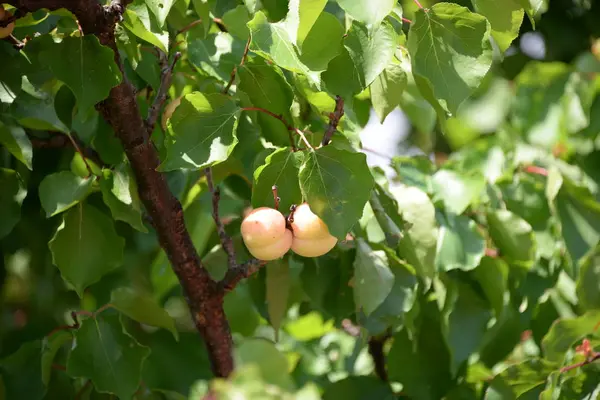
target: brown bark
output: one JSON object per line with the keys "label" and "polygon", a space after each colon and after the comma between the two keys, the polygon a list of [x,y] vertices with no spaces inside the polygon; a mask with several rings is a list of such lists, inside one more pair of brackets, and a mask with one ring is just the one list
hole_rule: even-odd
{"label": "brown bark", "polygon": [[[140,197],[156,231],[161,246],[165,251],[181,284],[195,324],[207,347],[214,374],[220,377],[227,377],[233,371],[232,340],[228,323],[223,308],[224,291],[220,285],[212,280],[203,266],[185,226],[182,207],[169,189],[164,175],[156,170],[159,164],[159,157],[152,142],[136,101],[134,89],[123,74],[123,82],[112,89],[107,99],[97,105],[99,112],[113,128],[116,135],[120,140],[134,172]],[[114,36],[114,28],[122,13],[127,2],[113,1],[109,6],[103,7],[95,0],[4,0],[25,13],[44,8],[52,10],[63,8],[70,10],[77,18],[84,33],[96,35],[102,44],[112,49],[115,55],[115,61],[123,71]]]}

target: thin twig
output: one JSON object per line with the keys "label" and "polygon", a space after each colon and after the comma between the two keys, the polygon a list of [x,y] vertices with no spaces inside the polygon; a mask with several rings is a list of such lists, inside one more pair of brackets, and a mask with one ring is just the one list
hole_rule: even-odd
{"label": "thin twig", "polygon": [[[304,134],[301,130],[291,125],[280,115],[278,115],[268,110],[258,107],[246,107],[240,109],[243,111],[258,111],[269,115],[277,119],[283,123],[286,127],[289,132],[294,132],[298,134],[304,142],[309,149],[313,149],[313,146],[309,143]],[[291,146],[293,151],[297,151],[297,148],[294,143],[293,138],[290,134],[290,138]]]}
{"label": "thin twig", "polygon": [[421,9],[425,9],[424,8],[420,2],[419,0],[414,0],[415,4]]}
{"label": "thin twig", "polygon": [[244,263],[236,265],[236,267],[228,270],[225,276],[219,283],[219,288],[227,292],[233,290],[236,286],[242,279],[247,278],[254,274],[262,267],[267,264],[267,261],[255,259],[252,259]]}
{"label": "thin twig", "polygon": [[281,198],[278,196],[278,189],[277,185],[273,185],[272,187],[272,191],[274,200],[275,208],[277,211],[279,208]]}
{"label": "thin twig", "polygon": [[89,389],[92,383],[93,382],[89,379],[88,379],[85,384],[81,387],[75,395],[74,399],[77,400],[81,399],[87,390],[88,389]]}
{"label": "thin twig", "polygon": [[385,342],[391,337],[387,334],[381,337],[371,337],[368,342],[368,350],[370,354],[374,364],[375,371],[378,377],[384,382],[388,382],[388,376],[386,366],[386,359],[384,351]]}
{"label": "thin twig", "polygon": [[407,23],[412,24],[412,21],[409,19],[403,17],[401,18],[403,22]]}
{"label": "thin twig", "polygon": [[167,55],[158,49],[159,57],[159,63],[161,66],[161,80],[159,88],[152,105],[149,109],[146,124],[149,135],[153,132],[160,111],[167,97],[168,91],[171,85],[173,70],[177,61],[182,57],[180,52],[175,53],[172,63],[169,65]]}
{"label": "thin twig", "polygon": [[335,108],[333,112],[329,114],[329,119],[330,119],[328,127],[322,139],[321,146],[328,145],[334,133],[337,129],[339,123],[344,114],[344,101],[340,96],[336,96],[336,103]]}
{"label": "thin twig", "polygon": [[92,176],[93,174],[92,170],[84,154],[79,146],[72,136],[69,134],[67,136],[70,141],[77,152],[78,152],[82,159],[88,171],[88,177]]}
{"label": "thin twig", "polygon": [[[223,91],[224,94],[227,94],[235,79],[235,77],[237,73],[238,66],[234,66],[230,75],[230,78],[226,86]],[[245,47],[239,66],[240,67],[244,65],[249,50],[249,46],[251,41],[251,37],[249,36],[247,41]]]}
{"label": "thin twig", "polygon": [[73,320],[73,324],[71,325],[63,325],[56,327],[49,332],[45,337],[49,337],[60,331],[67,330],[72,330],[79,329],[80,325],[77,316],[77,312],[73,311],[72,310],[71,315],[71,316]]}
{"label": "thin twig", "polygon": [[80,153],[84,159],[92,160],[93,162],[102,167],[108,165],[103,162],[99,154],[94,149],[87,147],[72,133],[70,135],[59,132],[48,132],[51,136],[48,138],[41,138],[32,136],[28,133],[29,138],[34,148],[47,149],[53,149],[71,147],[78,148]]}
{"label": "thin twig", "polygon": [[176,32],[175,37],[179,35],[180,34],[184,33],[193,27],[203,22],[202,19],[197,19],[199,20],[196,20],[187,25]]}
{"label": "thin twig", "polygon": [[222,246],[227,255],[229,269],[235,269],[237,265],[235,251],[232,239],[226,232],[224,225],[220,218],[219,213],[220,190],[214,186],[211,167],[205,169],[205,174],[207,181],[208,187],[212,195],[212,203],[213,209],[212,214],[216,225],[220,240]]}
{"label": "thin twig", "polygon": [[595,352],[585,360],[581,362],[561,368],[560,372],[563,373],[592,363],[600,359],[600,352]]}

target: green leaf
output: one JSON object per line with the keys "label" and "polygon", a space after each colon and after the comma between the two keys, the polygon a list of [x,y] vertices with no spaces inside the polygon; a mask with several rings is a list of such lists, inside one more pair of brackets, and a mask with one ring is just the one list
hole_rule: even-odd
{"label": "green leaf", "polygon": [[357,254],[354,263],[355,274],[354,277],[354,295],[356,304],[367,316],[381,305],[391,291],[394,284],[394,275],[390,269],[386,253],[381,250],[373,251],[367,242],[360,238],[357,238]]}
{"label": "green leaf", "polygon": [[250,20],[250,14],[247,8],[243,5],[239,5],[234,8],[229,10],[224,14],[222,18],[225,25],[230,33],[238,39],[246,41],[250,34],[247,24]]}
{"label": "green leaf", "polygon": [[[311,71],[323,71],[327,70],[329,62],[337,56],[341,52],[342,46],[342,39],[345,32],[343,27],[338,18],[331,14],[326,12],[322,12],[304,39],[301,44],[301,50],[300,59]],[[322,40],[325,36],[328,40]]]}
{"label": "green leaf", "polygon": [[177,341],[178,333],[173,318],[149,296],[135,291],[131,288],[123,288],[114,289],[111,293],[111,298],[110,302],[114,308],[130,318],[140,323],[152,326],[159,327],[169,330]]}
{"label": "green leaf", "polygon": [[524,9],[518,0],[507,0],[500,3],[494,0],[472,0],[474,6],[477,13],[481,14],[487,18],[491,26],[491,34],[503,54],[511,44],[514,39],[518,37],[524,14]]}
{"label": "green leaf", "polygon": [[3,394],[5,399],[16,399],[41,400],[45,397],[47,389],[42,380],[42,366],[41,362],[42,348],[42,344],[41,339],[23,343],[18,350],[6,357],[0,360],[0,377],[3,378],[4,387],[0,394]]}
{"label": "green leaf", "polygon": [[113,220],[92,206],[83,202],[79,207],[71,209],[63,218],[63,222],[58,228],[54,236],[49,243],[54,263],[59,269],[63,278],[72,285],[81,297],[85,288],[90,285],[99,281],[101,277],[119,267],[122,263],[125,240],[117,235],[113,224]]}
{"label": "green leaf", "polygon": [[574,72],[569,65],[559,62],[543,62],[533,61],[528,63],[515,79],[516,89],[516,97],[514,103],[512,120],[515,128],[532,144],[552,150],[557,143],[566,142],[568,135],[578,132],[589,124],[589,114],[593,97],[593,89],[580,73]]}
{"label": "green leaf", "polygon": [[[235,332],[247,337],[253,336],[257,328],[261,323],[261,317],[254,305],[250,294],[247,287],[239,284],[235,289],[227,294],[224,300],[224,310],[231,327],[232,332]],[[226,262],[226,255],[223,261]]]}
{"label": "green leaf", "polygon": [[169,120],[168,127],[169,135],[165,143],[167,154],[166,158],[158,169],[162,171],[170,171],[185,168],[199,169],[212,166],[226,160],[233,150],[238,141],[236,134],[238,109],[233,99],[223,94],[205,94],[197,92],[185,95]]}
{"label": "green leaf", "polygon": [[336,400],[340,399],[349,400],[363,400],[369,398],[381,400],[392,400],[396,398],[390,387],[386,383],[375,377],[367,376],[350,376],[326,386],[323,396],[323,400]]}
{"label": "green leaf", "polygon": [[0,43],[0,58],[4,60],[2,71],[2,76],[0,76],[0,103],[4,103],[9,104],[13,102],[21,92],[21,86],[24,66],[28,65],[26,58],[22,52],[15,49],[11,44],[6,41]]}
{"label": "green leaf", "polygon": [[134,180],[130,178],[128,171],[122,167],[126,165],[121,163],[121,166],[114,169],[115,170],[104,169],[102,178],[100,181],[100,186],[104,203],[108,206],[114,219],[124,221],[139,231],[146,233],[148,230],[142,220],[142,209],[140,200],[138,196],[137,186]]}
{"label": "green leaf", "polygon": [[354,19],[362,22],[367,25],[370,25],[374,27],[381,23],[386,16],[390,14],[395,4],[395,0],[337,0],[337,2],[344,11]]}
{"label": "green leaf", "polygon": [[286,29],[289,35],[291,42],[301,48],[305,39],[317,21],[326,5],[327,0],[290,0],[288,6],[289,11],[285,19]]}
{"label": "green leaf", "polygon": [[402,94],[407,84],[407,77],[406,73],[398,63],[391,63],[386,67],[370,86],[371,101],[374,109],[381,123],[383,123],[388,114],[401,104]]}
{"label": "green leaf", "polygon": [[435,200],[440,199],[443,203],[446,211],[461,215],[472,203],[479,201],[485,188],[485,178],[479,173],[468,175],[463,174],[447,169],[441,169],[433,175],[433,188],[436,195]]}
{"label": "green leaf", "polygon": [[303,152],[293,152],[287,147],[276,150],[266,158],[264,163],[255,170],[254,177],[254,182],[252,186],[252,206],[255,208],[264,206],[274,208],[275,204],[272,189],[273,184],[277,186],[280,199],[280,204],[279,209],[283,211],[289,210],[292,204],[300,205],[302,201],[302,196],[298,179],[299,169],[303,156]]}
{"label": "green leaf", "polygon": [[351,59],[347,49],[343,47],[340,54],[329,62],[326,72],[322,73],[321,77],[326,86],[328,91],[332,94],[341,96],[346,102],[351,101],[354,95],[362,91],[360,76],[359,71],[355,68],[350,68],[353,64],[353,60]]}
{"label": "green leaf", "polygon": [[156,24],[154,20],[152,20],[144,0],[136,0],[136,1],[128,5],[123,16],[123,20],[122,24],[133,34],[143,40],[157,47],[166,53],[169,41],[168,32],[161,30]]}
{"label": "green leaf", "polygon": [[440,225],[436,255],[436,267],[438,271],[449,271],[455,269],[466,271],[475,269],[479,264],[484,255],[485,249],[485,240],[477,228],[477,224],[469,218],[464,216],[450,214],[443,216],[440,215]]}
{"label": "green leaf", "polygon": [[327,225],[331,234],[339,239],[344,239],[347,233],[361,217],[365,204],[369,199],[375,183],[366,162],[366,156],[361,153],[354,153],[329,145],[307,153],[299,172],[300,188],[303,196],[310,206],[311,210],[322,219]]}
{"label": "green leaf", "polygon": [[269,23],[266,15],[261,10],[255,14],[253,19],[247,24],[251,34],[250,50],[263,57],[273,62],[278,66],[289,71],[306,74],[313,83],[319,83],[318,75],[310,71],[309,68],[300,61],[298,50],[292,42],[290,37],[283,22],[277,23]]}
{"label": "green leaf", "polygon": [[334,330],[334,320],[325,321],[322,314],[316,311],[312,311],[295,320],[288,322],[285,327],[287,332],[298,341],[308,341],[320,338]]}
{"label": "green leaf", "polygon": [[501,315],[504,308],[504,293],[506,292],[509,272],[509,267],[502,259],[486,256],[481,259],[480,265],[476,269],[472,271],[474,277],[478,281],[491,305],[495,311],[497,317]]}
{"label": "green leaf", "polygon": [[287,259],[283,259],[268,263],[266,267],[266,298],[269,320],[275,332],[275,340],[278,341],[279,331],[282,322],[285,317],[288,307],[288,299],[290,292],[290,282],[291,280],[289,264]]}
{"label": "green leaf", "polygon": [[485,301],[469,286],[463,283],[457,283],[458,287],[458,298],[453,302],[453,306],[448,318],[448,342],[452,356],[452,363],[453,373],[456,373],[463,363],[481,346],[484,335],[486,333],[488,323],[491,317],[491,313]]}
{"label": "green leaf", "polygon": [[411,338],[406,327],[395,334],[392,346],[387,358],[388,373],[390,381],[400,382],[403,386],[402,390],[409,398],[428,400],[442,399],[453,383],[450,371],[450,354],[441,327],[441,317],[435,301],[428,301],[421,306],[418,334]]}
{"label": "green leaf", "polygon": [[259,368],[262,377],[265,382],[275,385],[287,390],[294,389],[294,385],[293,381],[288,373],[288,362],[285,356],[277,349],[273,343],[261,338],[247,338],[234,350],[234,358],[236,362],[236,367],[254,365]]}
{"label": "green leaf", "polygon": [[548,375],[555,371],[556,366],[548,362],[544,359],[534,358],[510,366],[506,369],[496,376],[486,394],[485,400],[491,400],[496,398],[492,393],[501,398],[530,399],[543,399],[540,395],[541,390],[544,389]]}
{"label": "green leaf", "polygon": [[168,15],[175,0],[144,0],[148,8],[156,17],[159,27],[162,28]]}
{"label": "green leaf", "polygon": [[600,320],[600,311],[595,310],[587,312],[583,315],[573,319],[562,319],[555,322],[542,340],[542,347],[545,358],[551,361],[562,363],[566,352],[575,343],[595,331]]}
{"label": "green leaf", "polygon": [[203,71],[207,74],[224,82],[228,82],[230,78],[232,70],[238,65],[243,54],[245,45],[228,33],[224,32],[213,33],[205,37],[200,37],[193,32],[188,35],[187,42],[188,58],[193,65]]}
{"label": "green leaf", "polygon": [[396,45],[397,37],[393,28],[389,23],[384,23],[371,30],[367,26],[355,21],[352,25],[344,41],[344,45],[353,61],[354,67],[358,73],[360,82],[363,89],[368,87],[384,70],[392,60]]}
{"label": "green leaf", "polygon": [[534,29],[535,27],[535,18],[538,17],[547,10],[548,4],[548,0],[518,0],[524,8],[531,22]]}
{"label": "green leaf", "polygon": [[440,107],[447,112],[455,114],[460,106],[477,88],[491,67],[492,61],[492,48],[489,40],[490,26],[485,17],[471,12],[465,7],[449,3],[437,3],[427,10],[421,9],[417,11],[409,32],[407,46],[412,60],[412,73],[419,89],[426,99],[435,107]]}
{"label": "green leaf", "polygon": [[68,374],[72,377],[83,377],[91,379],[96,390],[101,393],[111,393],[123,399],[130,399],[137,390],[140,384],[143,361],[150,355],[150,349],[139,344],[134,338],[124,331],[122,324],[116,316],[97,316],[84,320],[76,334],[76,340],[66,365]]}
{"label": "green leaf", "polygon": [[86,35],[82,37],[66,37],[59,43],[55,43],[52,47],[44,49],[40,56],[56,76],[68,86],[76,97],[79,110],[85,112],[99,102],[109,96],[110,89],[121,82],[121,74],[114,60],[114,52],[109,48],[101,45],[96,35]]}
{"label": "green leaf", "polygon": [[399,178],[405,185],[417,187],[426,193],[433,193],[433,183],[432,176],[435,172],[435,165],[427,156],[417,155],[416,156],[406,157],[395,157],[392,161],[392,165],[398,174]]}
{"label": "green leaf", "polygon": [[500,251],[500,254],[510,263],[526,268],[531,268],[535,257],[535,250],[536,244],[531,225],[516,215],[507,210],[497,210],[487,212],[487,219],[489,234],[494,243]]}
{"label": "green leaf", "polygon": [[41,182],[39,188],[39,195],[41,204],[46,212],[46,217],[48,218],[58,214],[70,208],[87,197],[91,192],[94,181],[94,177],[82,178],[69,171],[60,171],[46,176]]}
{"label": "green leaf", "polygon": [[[277,115],[283,116],[284,121],[293,121],[290,110],[293,100],[292,89],[286,80],[281,70],[276,66],[267,64],[262,58],[253,58],[238,68],[238,74],[240,81],[238,88],[247,95],[251,106],[265,109]],[[256,118],[261,128],[261,134],[270,142],[278,146],[289,145],[289,137],[290,133],[285,125],[276,118],[261,112],[257,112]]]}
{"label": "green leaf", "polygon": [[70,129],[60,120],[56,113],[54,105],[54,98],[52,94],[46,93],[41,93],[38,98],[26,93],[21,93],[11,105],[10,112],[20,125],[26,128],[37,130],[43,130],[58,131],[66,134],[70,133]]}
{"label": "green leaf", "polygon": [[15,125],[8,125],[0,121],[0,145],[4,146],[11,154],[21,162],[30,170],[32,170],[32,160],[33,156],[32,145],[25,131],[22,127]]}
{"label": "green leaf", "polygon": [[73,340],[73,334],[68,331],[58,331],[51,335],[44,338],[43,343],[41,359],[41,371],[43,383],[47,386],[49,385],[52,371],[52,365],[57,353],[63,345],[64,345],[68,342]]}
{"label": "green leaf", "polygon": [[23,201],[27,194],[27,190],[20,176],[16,171],[8,169],[0,168],[0,193],[0,239],[9,234],[17,224],[21,218],[21,206]]}
{"label": "green leaf", "polygon": [[600,309],[600,244],[595,249],[582,260],[580,268],[580,273],[577,282],[577,293],[580,306],[587,310]]}
{"label": "green leaf", "polygon": [[398,205],[398,210],[402,218],[406,223],[408,227],[403,238],[400,241],[398,249],[400,256],[408,261],[417,271],[421,277],[433,278],[435,274],[435,265],[436,247],[438,235],[438,230],[436,222],[434,206],[426,193],[415,187],[410,187],[402,185],[389,188]]}

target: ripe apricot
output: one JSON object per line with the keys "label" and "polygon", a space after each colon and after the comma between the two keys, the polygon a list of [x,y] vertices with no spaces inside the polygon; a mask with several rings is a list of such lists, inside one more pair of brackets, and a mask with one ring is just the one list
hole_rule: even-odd
{"label": "ripe apricot", "polygon": [[[12,32],[14,29],[15,25],[14,21],[13,21],[5,27],[0,27],[0,39],[8,37]],[[10,12],[5,10],[3,6],[0,3],[0,21],[2,21],[11,17],[12,17],[12,13]]]}
{"label": "ripe apricot", "polygon": [[291,224],[293,235],[293,239],[291,247],[292,251],[304,257],[317,257],[327,253],[334,247],[338,239],[331,235],[326,224],[315,214],[311,210],[307,203],[303,203],[295,209],[293,216],[293,221]]}
{"label": "ripe apricot", "polygon": [[249,252],[257,259],[267,261],[281,258],[284,254],[288,252],[292,244],[292,232],[286,228],[286,222],[284,216],[278,211],[274,209],[266,207],[260,207],[250,212],[243,221],[241,225],[241,234],[244,242]]}

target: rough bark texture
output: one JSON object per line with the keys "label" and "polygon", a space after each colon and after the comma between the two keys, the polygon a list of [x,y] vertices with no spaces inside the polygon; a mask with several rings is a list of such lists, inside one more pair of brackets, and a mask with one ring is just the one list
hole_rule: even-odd
{"label": "rough bark texture", "polygon": [[[123,82],[111,90],[108,98],[96,106],[99,112],[113,128],[116,135],[120,140],[134,172],[141,200],[157,233],[160,244],[165,251],[182,286],[196,326],[206,344],[214,374],[221,377],[226,377],[233,371],[232,342],[230,330],[223,308],[224,291],[218,283],[213,281],[203,267],[184,222],[182,206],[170,191],[164,176],[156,170],[159,164],[159,158],[155,148],[151,141],[136,101],[134,89],[123,73]],[[103,7],[95,0],[4,0],[24,12],[30,12],[43,8],[53,10],[65,8],[71,11],[77,18],[84,33],[97,35],[101,43],[114,51],[116,64],[123,70],[115,41],[114,30],[127,2],[113,1],[109,6]]]}

